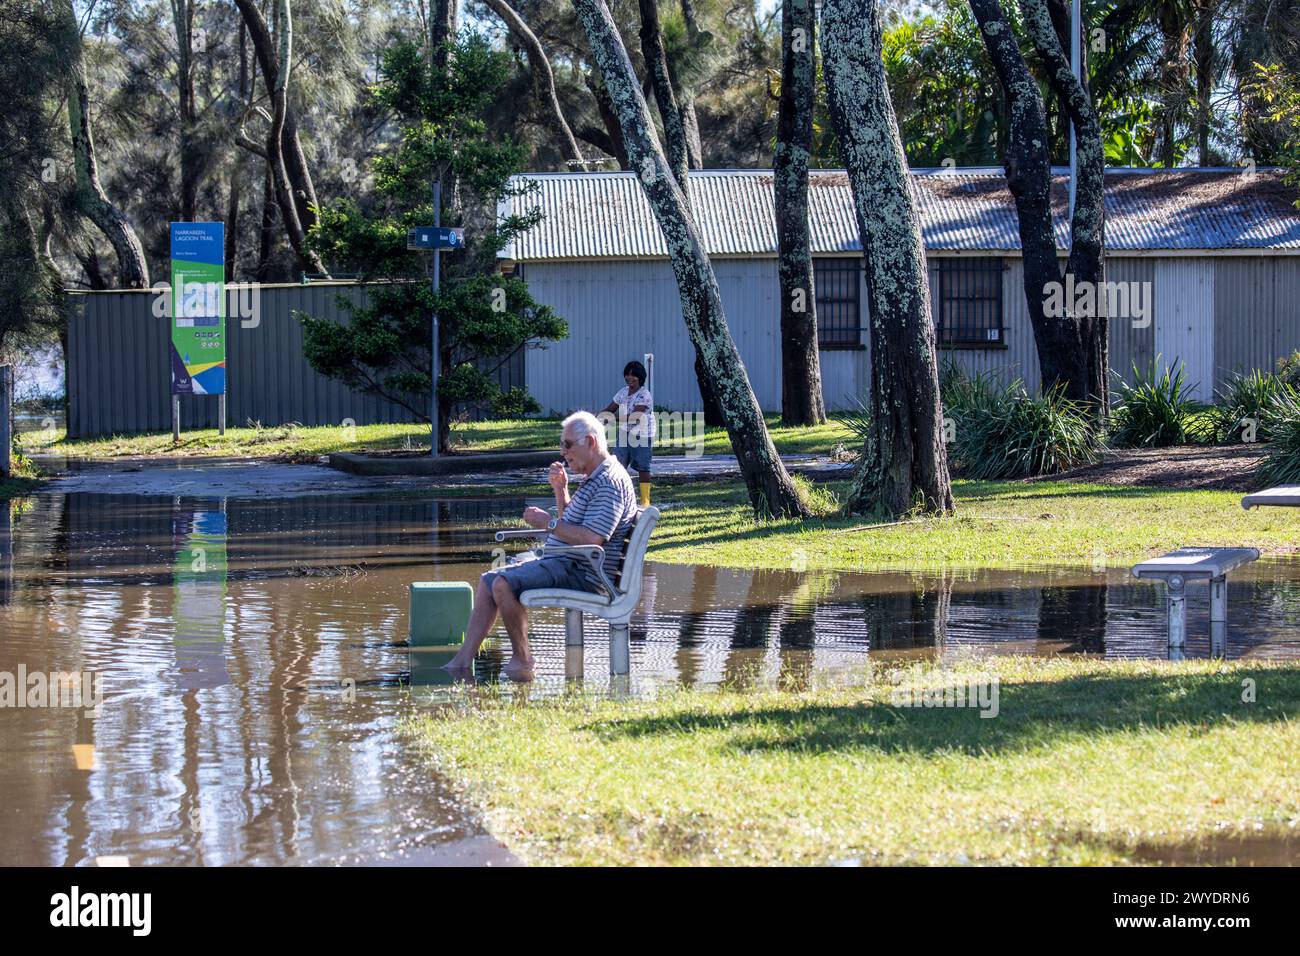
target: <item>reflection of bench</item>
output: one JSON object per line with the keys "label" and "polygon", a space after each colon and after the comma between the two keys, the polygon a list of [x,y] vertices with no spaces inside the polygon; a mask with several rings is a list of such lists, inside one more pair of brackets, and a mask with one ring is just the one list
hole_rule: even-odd
{"label": "reflection of bench", "polygon": [[[603,571],[604,548],[593,545],[538,548],[538,555],[570,554],[589,562],[608,594],[551,588],[526,590],[520,596],[520,602],[525,608],[556,607],[565,609],[566,646],[579,648],[583,643],[583,613],[610,621],[610,669],[612,674],[623,675],[630,671],[630,617],[640,598],[643,573],[643,563],[650,537],[659,516],[658,508],[649,507],[641,510],[624,540],[616,582],[611,582]],[[527,529],[496,533],[496,541],[519,537],[534,537],[546,535],[546,531]]]}
{"label": "reflection of bench", "polygon": [[1170,647],[1181,648],[1185,643],[1185,584],[1190,580],[1206,580],[1210,587],[1210,614],[1213,650],[1220,653],[1227,616],[1226,578],[1228,573],[1259,558],[1259,551],[1253,548],[1183,548],[1169,554],[1141,562],[1132,568],[1133,575],[1138,578],[1163,580],[1168,588],[1168,630]]}

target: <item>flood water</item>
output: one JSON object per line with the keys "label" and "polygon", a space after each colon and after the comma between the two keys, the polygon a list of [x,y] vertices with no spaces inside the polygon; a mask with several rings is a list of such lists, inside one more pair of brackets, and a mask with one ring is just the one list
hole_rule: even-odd
{"label": "flood water", "polygon": [[[132,865],[509,861],[397,734],[402,716],[454,694],[436,659],[407,649],[407,587],[415,580],[474,580],[493,557],[492,528],[519,515],[524,499],[448,500],[384,495],[220,499],[48,494],[12,503],[9,532],[0,534],[0,675],[83,671],[102,680],[99,712],[88,706],[0,707],[0,865],[83,864],[124,856]],[[1163,588],[1131,580],[1126,570],[893,574],[757,572],[652,564],[632,631],[633,690],[671,681],[695,685],[779,681],[794,688],[856,667],[872,656],[897,658],[1000,653],[1087,653],[1110,657],[1166,657]],[[1300,561],[1273,559],[1246,568],[1231,581],[1227,658],[1300,658]],[[525,694],[561,693],[579,679],[598,692],[609,686],[606,630],[589,620],[585,652],[566,655],[559,611],[533,616],[539,678]],[[1211,653],[1205,590],[1191,588],[1187,656]],[[480,660],[479,679],[492,683],[507,655],[498,639]]]}

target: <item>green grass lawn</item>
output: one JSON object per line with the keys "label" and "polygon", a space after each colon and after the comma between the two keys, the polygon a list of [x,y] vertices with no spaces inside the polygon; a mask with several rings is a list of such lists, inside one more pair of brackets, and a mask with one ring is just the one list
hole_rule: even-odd
{"label": "green grass lawn", "polygon": [[[384,424],[353,426],[300,426],[228,427],[224,437],[214,429],[185,432],[179,445],[173,446],[170,432],[126,434],[102,438],[67,440],[63,431],[27,431],[19,437],[26,451],[55,453],[87,458],[178,456],[282,457],[306,459],[333,452],[357,452],[428,448],[429,430],[424,424]],[[552,448],[558,443],[559,419],[525,419],[458,423],[452,427],[452,442],[456,451],[470,453]],[[841,443],[852,452],[859,444],[841,417],[833,417],[826,425],[813,427],[781,426],[779,415],[767,415],[764,420],[780,454],[831,454]],[[703,454],[732,454],[729,438],[723,428],[707,428],[702,447]],[[675,455],[699,448],[699,440],[678,438],[656,444],[656,455]]]}
{"label": "green grass lawn", "polygon": [[[28,431],[21,436],[27,453],[46,452],[84,458],[179,456],[314,458],[329,453],[429,448],[429,426],[414,424],[303,427],[299,426],[228,427],[223,437],[214,429],[182,433],[180,444],[173,446],[170,432],[112,436],[107,438],[66,440],[63,432]],[[452,427],[452,442],[456,451],[465,453],[557,448],[559,439],[559,419],[465,422]],[[856,445],[851,432],[839,419],[832,419],[827,425],[807,428],[780,426],[778,415],[767,416],[767,425],[781,454],[831,454],[837,444]],[[706,429],[702,450],[707,454],[731,454],[730,442],[724,430],[719,428]],[[682,439],[656,446],[656,454],[682,454],[688,446]]]}
{"label": "green grass lawn", "polygon": [[[1053,566],[1123,567],[1154,554],[1192,545],[1254,546],[1275,554],[1300,549],[1300,513],[1285,508],[1242,510],[1239,493],[1047,482],[990,482],[954,480],[955,515],[875,527],[860,519],[835,517],[798,521],[755,522],[739,480],[656,485],[654,500],[667,506],[652,540],[651,555],[655,560],[749,568],[797,568],[838,570],[924,570]],[[822,490],[843,491],[841,483]]]}
{"label": "green grass lawn", "polygon": [[[932,664],[911,668],[896,686],[877,668],[856,685],[807,691],[669,691],[654,699],[615,701],[580,695],[524,703],[502,699],[411,718],[405,729],[429,757],[483,811],[490,830],[529,862],[551,864],[820,864],[851,859],[869,864],[1112,864],[1155,858],[1212,841],[1230,858],[1235,837],[1297,839],[1300,829],[1300,667],[1224,662],[1114,662],[1077,658],[995,658],[942,671]],[[900,707],[899,690],[995,677],[999,680],[997,717],[983,718],[977,708]],[[1255,703],[1242,701],[1246,679],[1254,682]]]}

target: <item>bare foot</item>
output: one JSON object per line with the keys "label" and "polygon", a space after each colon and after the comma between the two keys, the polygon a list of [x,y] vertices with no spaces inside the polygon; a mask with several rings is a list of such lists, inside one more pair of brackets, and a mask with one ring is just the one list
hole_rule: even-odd
{"label": "bare foot", "polygon": [[531,681],[534,676],[535,660],[532,656],[522,657],[516,655],[511,658],[503,668],[501,672],[513,680],[523,682]]}

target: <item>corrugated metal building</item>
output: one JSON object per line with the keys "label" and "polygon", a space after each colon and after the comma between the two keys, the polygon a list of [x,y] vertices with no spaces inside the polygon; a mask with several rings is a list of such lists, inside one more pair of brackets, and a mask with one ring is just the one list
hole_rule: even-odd
{"label": "corrugated metal building", "polygon": [[[1230,372],[1273,367],[1277,359],[1300,347],[1300,213],[1279,169],[1110,170],[1107,175],[1107,282],[1114,283],[1110,330],[1111,366],[1122,374],[1162,356],[1165,363],[1182,362],[1199,398],[1208,400]],[[569,339],[527,352],[525,382],[548,411],[601,406],[620,384],[623,363],[653,352],[656,404],[685,411],[701,407],[679,297],[657,224],[633,173],[559,173],[518,177],[532,188],[503,211],[541,208],[545,218],[502,253],[522,271],[535,298],[554,307],[569,322]],[[1001,170],[913,170],[912,181],[928,257],[932,305],[944,353],[969,369],[995,370],[1038,386],[1039,364],[1025,306],[1015,207]],[[779,411],[781,387],[776,239],[771,172],[764,170],[692,171],[689,184],[693,214],[717,274],[730,328],[763,409]],[[847,408],[870,387],[865,282],[852,198],[845,172],[826,170],[811,175],[810,212],[825,397],[830,408]],[[1068,245],[1067,186],[1064,170],[1054,175],[1055,228],[1062,255]]]}

